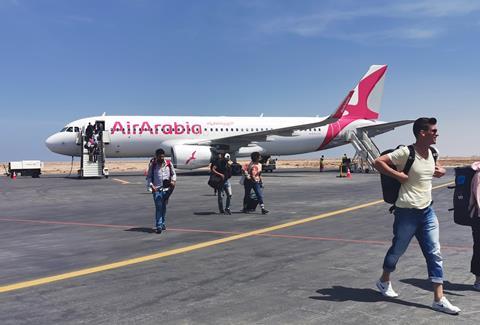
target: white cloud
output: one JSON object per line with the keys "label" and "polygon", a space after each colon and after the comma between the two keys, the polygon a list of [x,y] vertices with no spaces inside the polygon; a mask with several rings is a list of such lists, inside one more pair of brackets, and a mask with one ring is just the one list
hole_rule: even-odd
{"label": "white cloud", "polygon": [[[362,7],[340,11],[327,8],[318,9],[317,13],[311,13],[303,15],[290,15],[283,17],[276,17],[260,24],[259,30],[266,34],[287,33],[304,37],[321,37],[357,40],[365,40],[371,38],[414,40],[423,40],[439,37],[451,22],[447,19],[471,14],[480,11],[480,1],[468,0],[422,0],[397,3],[377,4],[366,4],[362,1]],[[383,31],[361,31],[362,27],[371,25],[371,21],[365,21],[369,19],[388,19],[391,26]],[[429,27],[411,27],[418,25],[424,25],[427,20]],[[355,23],[355,30],[347,30]]]}
{"label": "white cloud", "polygon": [[437,18],[466,15],[480,10],[480,2],[476,0],[423,0],[421,1],[398,3],[392,6],[392,9],[399,14],[412,15]]}
{"label": "white cloud", "polygon": [[439,29],[427,28],[417,28],[410,27],[406,28],[388,29],[383,30],[366,32],[336,32],[322,37],[331,38],[361,43],[383,42],[384,41],[395,40],[416,41],[427,40],[438,37],[443,31]]}

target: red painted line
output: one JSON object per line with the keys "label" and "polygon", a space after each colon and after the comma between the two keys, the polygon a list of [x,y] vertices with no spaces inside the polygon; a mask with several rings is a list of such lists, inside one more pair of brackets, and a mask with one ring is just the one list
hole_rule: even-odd
{"label": "red painted line", "polygon": [[[362,240],[347,239],[339,238],[326,237],[306,236],[286,235],[266,234],[261,234],[257,236],[274,237],[284,238],[301,239],[315,240],[324,241],[330,241],[350,243],[364,244],[385,245],[390,245],[392,241],[384,241]],[[459,246],[441,245],[441,249],[452,249],[467,250],[471,250],[473,247],[465,246]],[[415,242],[410,245],[419,246]]]}
{"label": "red painted line", "polygon": [[[138,228],[138,225],[119,225],[107,224],[87,223],[73,222],[51,221],[24,219],[0,218],[0,221],[11,222],[15,222],[37,224],[41,224],[64,225],[70,225],[81,226],[94,227],[117,228],[125,229],[132,228]],[[196,229],[171,228],[169,226],[168,230],[174,231],[185,232],[196,232],[207,233],[235,235],[240,233],[237,232],[221,231],[206,230]]]}
{"label": "red painted line", "polygon": [[[323,241],[328,241],[350,243],[361,244],[384,245],[390,245],[391,241],[361,240],[339,238],[329,237],[307,236],[272,234],[263,233],[265,234],[259,234],[253,236],[264,237],[278,238],[301,239]],[[138,228],[138,226],[128,225],[118,225],[106,224],[86,223],[72,222],[48,221],[25,219],[0,218],[0,221],[11,222],[16,222],[38,224],[47,224],[70,225],[80,226],[97,227],[114,228],[119,229]],[[168,231],[199,233],[210,233],[214,234],[237,235],[242,233],[227,231],[220,231],[196,229],[174,228],[169,227]],[[471,250],[473,247],[465,246],[457,246],[441,245],[442,249]],[[418,244],[412,242],[412,245],[419,246]]]}
{"label": "red painted line", "polygon": [[328,237],[306,236],[289,235],[273,234],[263,234],[264,236],[273,237],[285,238],[300,239],[316,240],[329,241],[337,241],[353,243],[371,244],[380,245],[390,244],[390,242],[384,241],[363,240],[345,239]]}
{"label": "red painted line", "polygon": [[38,224],[47,224],[68,225],[88,226],[95,227],[117,228],[130,228],[135,226],[115,225],[101,224],[87,223],[73,222],[51,221],[34,220],[26,219],[18,219],[4,218],[0,218],[0,221],[15,222],[27,223]]}

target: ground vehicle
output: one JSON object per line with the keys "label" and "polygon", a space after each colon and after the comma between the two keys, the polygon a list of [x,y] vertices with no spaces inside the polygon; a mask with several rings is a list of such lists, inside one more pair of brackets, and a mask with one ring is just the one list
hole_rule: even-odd
{"label": "ground vehicle", "polygon": [[269,159],[267,163],[263,164],[262,165],[262,172],[274,172],[272,171],[276,169],[276,163],[277,159],[272,158],[270,159]]}
{"label": "ground vehicle", "polygon": [[14,172],[16,176],[31,176],[35,179],[41,175],[41,169],[43,166],[43,162],[36,160],[24,160],[22,161],[13,161],[8,163],[8,168],[6,172],[7,176],[13,177]]}

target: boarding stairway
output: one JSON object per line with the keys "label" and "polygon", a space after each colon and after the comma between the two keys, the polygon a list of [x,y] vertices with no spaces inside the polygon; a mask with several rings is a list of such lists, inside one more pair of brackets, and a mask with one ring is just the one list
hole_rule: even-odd
{"label": "boarding stairway", "polygon": [[375,172],[374,163],[375,159],[380,156],[380,152],[378,148],[365,131],[356,130],[354,131],[350,131],[348,135],[347,140],[352,144],[356,151],[356,153],[353,159],[353,165],[356,168],[352,171],[361,172]]}
{"label": "boarding stairway", "polygon": [[[107,132],[100,131],[96,134],[98,134],[97,148],[96,150],[97,154],[96,161],[90,153],[88,148],[86,145],[88,141],[85,135],[85,127],[78,133],[77,138],[77,144],[81,146],[81,156],[80,169],[78,170],[78,174],[79,178],[99,178],[104,177],[108,178],[108,168],[106,168],[105,145],[109,143],[109,138]],[[106,135],[107,139],[103,136]]]}

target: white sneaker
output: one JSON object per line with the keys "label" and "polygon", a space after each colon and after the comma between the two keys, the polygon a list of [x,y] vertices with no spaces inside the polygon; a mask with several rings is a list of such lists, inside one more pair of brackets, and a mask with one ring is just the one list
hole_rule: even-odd
{"label": "white sneaker", "polygon": [[376,283],[377,288],[378,288],[383,296],[391,298],[395,298],[398,297],[398,294],[394,291],[390,281],[385,282],[381,282],[379,279]]}
{"label": "white sneaker", "polygon": [[451,304],[445,296],[443,296],[438,302],[434,301],[432,304],[432,308],[437,311],[443,312],[449,314],[455,315],[460,313],[461,309]]}

